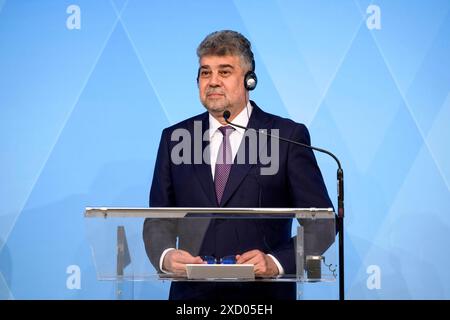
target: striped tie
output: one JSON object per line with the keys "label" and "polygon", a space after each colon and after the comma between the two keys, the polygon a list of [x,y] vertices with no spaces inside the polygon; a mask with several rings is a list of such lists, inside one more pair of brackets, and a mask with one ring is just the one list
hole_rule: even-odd
{"label": "striped tie", "polygon": [[231,169],[232,161],[232,154],[230,142],[229,137],[231,133],[236,129],[230,126],[223,126],[219,128],[219,129],[223,136],[222,143],[219,149],[217,160],[215,167],[215,181],[214,179],[216,194],[217,202],[220,206],[220,204],[223,194],[229,175]]}

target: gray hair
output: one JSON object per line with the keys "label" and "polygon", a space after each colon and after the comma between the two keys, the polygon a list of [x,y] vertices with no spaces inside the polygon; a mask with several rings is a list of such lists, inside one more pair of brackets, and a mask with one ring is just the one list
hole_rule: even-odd
{"label": "gray hair", "polygon": [[204,56],[210,55],[223,56],[227,55],[240,56],[243,67],[249,71],[254,71],[254,56],[251,47],[250,41],[241,34],[235,31],[229,30],[223,30],[221,31],[217,31],[210,34],[201,42],[197,49],[197,55],[200,60]]}

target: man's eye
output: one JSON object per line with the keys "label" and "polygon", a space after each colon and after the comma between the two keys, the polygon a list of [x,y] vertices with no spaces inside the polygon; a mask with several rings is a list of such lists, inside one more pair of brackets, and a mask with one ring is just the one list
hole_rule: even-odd
{"label": "man's eye", "polygon": [[218,73],[223,76],[226,76],[230,75],[231,72],[228,70],[222,70]]}
{"label": "man's eye", "polygon": [[211,72],[206,70],[204,70],[200,72],[200,74],[202,77],[206,77],[210,75]]}

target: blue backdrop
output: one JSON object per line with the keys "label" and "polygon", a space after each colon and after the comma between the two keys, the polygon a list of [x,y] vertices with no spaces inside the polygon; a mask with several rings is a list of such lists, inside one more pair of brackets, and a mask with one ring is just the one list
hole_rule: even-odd
{"label": "blue backdrop", "polygon": [[[349,299],[449,299],[450,187],[450,4],[449,0],[417,1],[330,1],[255,1],[192,1],[96,0],[52,1],[0,0],[0,299],[82,298],[114,298],[113,283],[97,281],[82,213],[86,206],[146,206],[160,132],[165,127],[202,112],[195,80],[197,69],[196,47],[206,34],[219,29],[235,29],[253,41],[259,85],[250,96],[265,110],[306,124],[311,131],[312,143],[334,151],[342,161],[346,176],[346,292]],[[166,299],[168,285],[141,283],[135,286],[135,298]],[[335,163],[325,156],[317,155],[332,199],[336,199]],[[67,282],[75,265],[79,270],[81,284],[73,289]],[[320,291],[311,285],[304,298],[322,297]],[[324,297],[337,298],[337,291]]]}

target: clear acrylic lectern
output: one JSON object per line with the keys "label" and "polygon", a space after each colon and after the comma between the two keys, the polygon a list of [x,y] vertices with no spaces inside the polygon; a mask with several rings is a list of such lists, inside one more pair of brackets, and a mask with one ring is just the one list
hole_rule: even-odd
{"label": "clear acrylic lectern", "polygon": [[[334,244],[336,235],[335,214],[331,208],[298,208],[292,209],[280,208],[125,208],[87,207],[84,214],[88,238],[91,247],[98,280],[116,281],[116,298],[121,299],[133,299],[133,291],[129,286],[135,281],[249,281],[276,281],[311,282],[336,281],[337,258]],[[223,236],[225,241],[236,242],[235,247],[243,250],[250,249],[244,241],[245,237],[263,238],[265,247],[260,249],[266,253],[276,253],[278,248],[282,247],[289,252],[287,256],[292,258],[284,274],[274,277],[247,277],[233,276],[233,268],[238,266],[220,266],[213,262],[204,278],[200,276],[191,277],[187,274],[173,274],[160,270],[159,259],[161,251],[170,247],[175,247],[186,250],[194,256],[200,255],[204,249],[208,227],[213,222],[231,225],[232,234]],[[169,243],[165,234],[158,234],[168,226],[175,233],[179,232],[173,243]],[[145,238],[152,243],[144,243],[143,230],[145,221],[154,227],[151,235]],[[285,226],[289,226],[291,235],[286,237],[290,240],[281,243],[275,232],[286,232]],[[225,273],[213,273],[216,265],[218,269],[224,267]],[[278,240],[271,242],[269,236]],[[229,252],[233,255],[243,252]]]}

